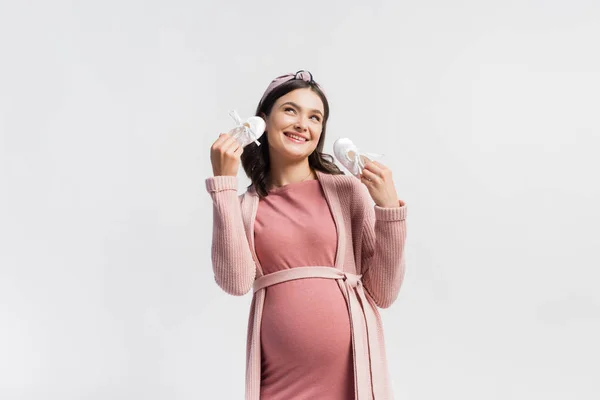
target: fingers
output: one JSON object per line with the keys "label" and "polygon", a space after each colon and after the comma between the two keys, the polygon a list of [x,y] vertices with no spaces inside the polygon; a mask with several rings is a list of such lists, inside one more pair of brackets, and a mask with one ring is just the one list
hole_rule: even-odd
{"label": "fingers", "polygon": [[211,148],[211,154],[214,153],[219,152],[223,146],[223,144],[227,142],[228,138],[229,135],[222,132],[212,145]]}
{"label": "fingers", "polygon": [[361,174],[360,177],[361,182],[368,186],[371,182],[366,176],[367,175]]}
{"label": "fingers", "polygon": [[384,170],[389,169],[386,166],[377,161],[372,161],[373,164],[377,166],[381,169]]}
{"label": "fingers", "polygon": [[212,144],[212,150],[219,152],[222,154],[228,153],[232,153],[239,147],[241,147],[239,142],[230,135],[226,133],[221,133],[216,141]]}
{"label": "fingers", "polygon": [[373,173],[381,178],[381,179],[385,179],[387,177],[391,177],[391,170],[390,170],[384,165],[376,161],[370,161],[370,162],[366,164],[363,170],[367,170]]}
{"label": "fingers", "polygon": [[227,153],[231,154],[232,153],[240,147],[240,143],[236,140],[230,137],[223,143],[222,150],[223,153]]}
{"label": "fingers", "polygon": [[234,152],[233,154],[237,157],[235,158],[239,158],[243,152],[243,147],[241,146],[239,146]]}
{"label": "fingers", "polygon": [[221,144],[227,140],[230,135],[226,133],[221,133],[217,139],[213,144],[213,147],[217,147]]}
{"label": "fingers", "polygon": [[366,168],[362,170],[361,179],[364,183],[369,184],[382,181],[381,180],[381,176],[380,178],[378,175],[371,171]]}
{"label": "fingers", "polygon": [[243,151],[243,148],[239,142],[234,138],[231,135],[222,133],[213,144],[211,147],[211,163],[213,168],[213,172],[215,176],[221,175],[234,176],[237,174],[241,155]]}
{"label": "fingers", "polygon": [[379,166],[373,161],[371,161],[367,163],[363,169],[363,171],[367,171],[372,174],[374,174],[378,176],[383,177],[383,169]]}

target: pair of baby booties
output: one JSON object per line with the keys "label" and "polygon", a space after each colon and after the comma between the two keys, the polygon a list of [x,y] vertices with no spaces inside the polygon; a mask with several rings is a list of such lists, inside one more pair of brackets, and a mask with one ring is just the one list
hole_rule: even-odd
{"label": "pair of baby booties", "polygon": [[[367,163],[371,160],[384,156],[381,154],[361,152],[349,138],[339,138],[333,143],[334,157],[353,175],[359,179],[366,162]],[[254,116],[242,121],[236,111],[232,110],[229,115],[234,119],[236,126],[228,133],[239,142],[242,147],[245,147],[253,142],[260,145],[258,140],[265,131],[266,127],[265,121],[260,117]]]}

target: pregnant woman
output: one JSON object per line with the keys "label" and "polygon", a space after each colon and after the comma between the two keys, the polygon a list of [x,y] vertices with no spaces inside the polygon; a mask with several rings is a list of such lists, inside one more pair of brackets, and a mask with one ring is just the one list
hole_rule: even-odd
{"label": "pregnant woman", "polygon": [[[306,70],[273,79],[259,102],[256,114],[266,120],[266,130],[259,140],[244,147],[229,134],[221,134],[211,147],[211,160],[214,176],[206,179],[206,187],[213,201],[213,228],[212,263],[216,282],[227,293],[240,296],[253,291],[247,334],[246,371],[246,400],[332,399],[385,400],[393,398],[388,373],[381,319],[377,308],[387,308],[396,300],[405,274],[404,254],[406,205],[398,198],[390,169],[375,161],[367,162],[359,177],[344,174],[333,161],[333,157],[323,153],[329,105],[323,90]],[[237,195],[237,174],[240,162],[251,182],[245,193]]]}

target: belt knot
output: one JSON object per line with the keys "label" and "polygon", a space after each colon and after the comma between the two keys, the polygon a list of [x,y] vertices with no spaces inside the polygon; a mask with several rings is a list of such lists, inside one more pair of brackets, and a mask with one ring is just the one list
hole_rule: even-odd
{"label": "belt knot", "polygon": [[360,285],[362,285],[362,281],[361,280],[362,274],[360,275],[344,272],[344,277],[343,279],[350,287],[355,288]]}

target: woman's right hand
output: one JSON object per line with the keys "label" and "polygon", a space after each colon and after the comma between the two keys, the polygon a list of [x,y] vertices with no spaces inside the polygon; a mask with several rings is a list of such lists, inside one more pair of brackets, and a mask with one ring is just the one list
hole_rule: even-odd
{"label": "woman's right hand", "polygon": [[237,140],[227,133],[221,133],[211,147],[211,154],[210,154],[213,171],[214,176],[237,176],[241,155],[243,152],[243,148]]}

